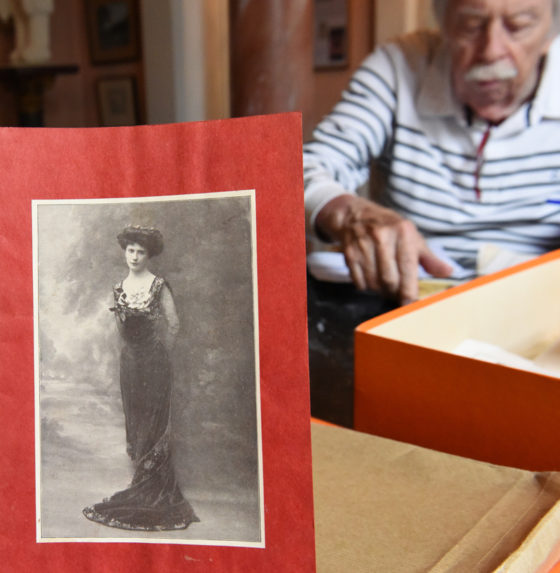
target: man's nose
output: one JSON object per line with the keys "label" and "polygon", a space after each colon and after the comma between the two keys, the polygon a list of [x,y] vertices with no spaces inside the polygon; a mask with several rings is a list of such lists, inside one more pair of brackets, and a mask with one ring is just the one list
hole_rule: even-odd
{"label": "man's nose", "polygon": [[507,35],[502,22],[498,19],[489,21],[482,40],[481,53],[481,57],[486,62],[492,62],[502,59],[506,54]]}

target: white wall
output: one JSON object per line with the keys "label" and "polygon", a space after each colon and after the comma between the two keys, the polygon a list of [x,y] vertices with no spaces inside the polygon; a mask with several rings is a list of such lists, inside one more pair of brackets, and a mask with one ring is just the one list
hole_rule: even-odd
{"label": "white wall", "polygon": [[383,43],[401,34],[410,32],[421,27],[431,27],[435,25],[432,13],[432,4],[431,0],[379,0],[374,4],[376,5],[375,16],[375,36],[377,44]]}
{"label": "white wall", "polygon": [[142,31],[145,74],[147,122],[151,124],[202,120],[206,118],[205,101],[205,92],[204,5],[204,0],[141,0]]}
{"label": "white wall", "polygon": [[[199,121],[211,116],[227,117],[228,97],[224,92],[229,84],[228,74],[227,38],[222,37],[227,34],[227,0],[141,0],[142,33],[145,74],[147,122],[152,124],[182,121]],[[393,37],[433,23],[431,12],[431,0],[378,0],[375,4],[375,43],[381,43]],[[213,62],[205,62],[209,42],[213,42],[211,51]],[[210,14],[210,22],[205,18]]]}

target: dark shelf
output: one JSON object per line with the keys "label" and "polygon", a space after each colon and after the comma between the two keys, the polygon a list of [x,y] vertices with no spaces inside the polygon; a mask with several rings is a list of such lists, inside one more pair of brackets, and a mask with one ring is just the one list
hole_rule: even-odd
{"label": "dark shelf", "polygon": [[4,82],[7,88],[15,94],[18,117],[18,126],[23,127],[43,127],[43,94],[54,83],[56,76],[66,74],[74,74],[78,72],[80,66],[73,64],[47,64],[10,64],[0,65],[0,82]]}

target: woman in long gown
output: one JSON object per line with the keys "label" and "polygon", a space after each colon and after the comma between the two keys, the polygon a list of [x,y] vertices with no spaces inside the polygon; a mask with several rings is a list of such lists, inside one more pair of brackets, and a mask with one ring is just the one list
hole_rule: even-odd
{"label": "woman in long gown", "polygon": [[163,249],[163,241],[160,231],[150,227],[128,226],[118,236],[119,245],[124,249],[129,275],[113,287],[114,305],[110,310],[114,312],[119,332],[123,342],[120,360],[120,382],[126,429],[127,452],[133,462],[135,470],[130,486],[97,504],[84,508],[83,513],[88,519],[110,526],[124,529],[149,531],[183,529],[193,522],[199,521],[190,505],[183,496],[176,481],[170,453],[170,430],[169,426],[172,374],[169,352],[179,328],[179,323],[171,291],[166,281],[150,272],[148,268],[149,257],[158,255]]}

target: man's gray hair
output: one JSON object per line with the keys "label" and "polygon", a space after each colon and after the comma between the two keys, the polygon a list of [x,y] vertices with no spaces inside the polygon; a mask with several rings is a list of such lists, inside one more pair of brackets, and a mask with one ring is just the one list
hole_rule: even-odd
{"label": "man's gray hair", "polygon": [[[433,7],[437,21],[441,28],[444,21],[445,13],[446,8],[449,0],[433,0]],[[560,0],[551,0],[553,7],[553,17],[552,30],[551,28],[552,35],[557,35],[560,31]]]}

